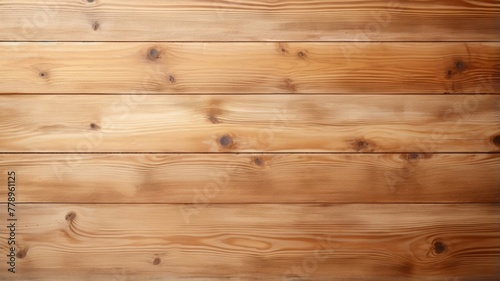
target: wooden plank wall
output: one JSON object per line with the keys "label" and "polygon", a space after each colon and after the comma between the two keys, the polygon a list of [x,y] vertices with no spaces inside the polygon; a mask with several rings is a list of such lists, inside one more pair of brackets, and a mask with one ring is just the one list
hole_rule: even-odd
{"label": "wooden plank wall", "polygon": [[435,0],[423,1],[397,0],[163,0],[8,0],[0,2],[0,126],[0,280],[109,280],[113,281],[146,280],[499,280],[500,269],[500,0]]}

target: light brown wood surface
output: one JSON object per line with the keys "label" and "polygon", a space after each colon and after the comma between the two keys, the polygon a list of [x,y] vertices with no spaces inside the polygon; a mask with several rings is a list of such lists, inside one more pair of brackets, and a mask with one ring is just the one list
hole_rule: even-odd
{"label": "light brown wood surface", "polygon": [[25,0],[4,0],[0,5],[0,17],[2,21],[0,40],[21,41],[259,41],[267,40],[314,41],[498,41],[500,2],[496,0],[465,1],[451,0],[414,1],[398,0],[349,1],[333,0],[229,0],[148,0],[144,1],[120,0],[51,0],[44,1]]}
{"label": "light brown wood surface", "polygon": [[[108,280],[169,280],[178,278],[223,278],[227,276],[271,280],[291,280],[295,268],[299,268],[296,274],[304,280],[330,280],[331,275],[335,278],[404,278],[417,280],[450,276],[475,278],[494,277],[498,270],[500,239],[498,235],[500,224],[496,216],[500,210],[497,205],[443,205],[415,204],[281,205],[277,204],[215,205],[205,206],[198,214],[189,216],[187,222],[181,212],[191,205],[142,205],[22,204],[17,208],[20,217],[18,239],[18,274],[8,274],[5,270],[0,271],[0,277],[23,281],[25,276],[38,273],[46,279],[57,280],[64,276],[74,280],[89,280],[89,276],[107,276]],[[0,242],[3,253],[7,248],[3,238]],[[6,228],[1,227],[2,238],[6,235]]]}
{"label": "light brown wood surface", "polygon": [[229,95],[219,96],[201,95],[195,96],[115,95],[47,95],[5,95],[0,97],[0,139],[0,147],[2,152],[55,152],[78,153],[109,152],[374,152],[500,152],[500,95],[463,95],[353,96]]}
{"label": "light brown wood surface", "polygon": [[[1,0],[0,5],[0,253],[0,281],[337,281],[499,281],[500,271],[500,0],[17,0]],[[15,190],[7,174],[16,172]],[[15,260],[16,274],[7,271]]]}
{"label": "light brown wood surface", "polygon": [[[368,155],[352,154],[319,155],[297,154],[252,154],[230,155],[185,154],[179,155],[145,154],[42,155],[38,154],[22,155],[0,155],[0,171],[12,170],[16,171],[19,189],[17,202],[49,203],[53,202],[78,203],[192,203],[199,204],[232,203],[375,203],[386,203],[403,202],[414,203],[437,202],[447,203],[500,202],[500,154],[409,154]],[[0,197],[4,203],[7,199],[7,189],[0,189]]]}
{"label": "light brown wood surface", "polygon": [[258,93],[277,94],[317,93],[334,94],[406,94],[481,93],[500,94],[500,78],[498,67],[500,60],[500,43],[336,43],[150,43],[0,43],[0,93],[70,94],[75,93],[97,94],[102,93],[124,94],[131,93],[176,93],[189,94],[198,93],[231,94]]}

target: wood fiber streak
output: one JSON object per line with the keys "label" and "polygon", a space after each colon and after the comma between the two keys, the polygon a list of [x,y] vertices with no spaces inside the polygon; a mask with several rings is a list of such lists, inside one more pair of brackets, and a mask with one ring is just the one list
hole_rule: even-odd
{"label": "wood fiber streak", "polygon": [[197,41],[401,41],[498,41],[500,2],[495,0],[466,1],[450,0],[418,1],[392,0],[375,0],[371,1],[355,0],[348,1],[334,0],[228,0],[144,0],[140,1],[122,0],[56,0],[50,1],[18,0],[5,0],[0,3],[0,17],[2,21],[0,40],[21,41]]}
{"label": "wood fiber streak", "polygon": [[55,152],[78,153],[103,152],[356,152],[500,152],[500,116],[500,95],[463,95],[353,96],[229,95],[221,96],[201,95],[197,96],[143,95],[98,96],[94,95],[21,95],[2,95],[0,100],[0,147],[2,152]]}
{"label": "wood fiber streak", "polygon": [[[311,280],[330,280],[331,275],[335,278],[361,278],[365,276],[388,280],[403,278],[409,280],[436,279],[452,276],[459,278],[494,278],[496,273],[500,249],[498,205],[430,205],[426,204],[356,205],[281,205],[277,204],[259,205],[110,205],[20,204],[18,208],[19,220],[18,246],[24,252],[18,262],[19,273],[14,275],[4,270],[0,271],[0,279],[25,280],[25,276],[37,274],[51,281],[64,274],[70,280],[89,280],[89,276],[106,276],[111,280],[149,280],[186,278],[250,278],[272,280],[286,280],[293,275]],[[6,239],[0,241],[2,252],[6,251]],[[6,228],[1,228],[2,238],[6,235]],[[196,213],[188,213],[195,207]]]}
{"label": "wood fiber streak", "polygon": [[97,94],[102,93],[124,94],[128,93],[175,94],[212,93],[217,94],[296,94],[300,93],[349,94],[419,94],[478,93],[495,94],[500,93],[500,43],[298,43],[148,43],[0,43],[0,93],[66,94],[79,93]]}
{"label": "wood fiber streak", "polygon": [[[500,203],[500,154],[465,154],[461,155],[431,154],[411,154],[367,155],[310,155],[304,154],[282,155],[278,154],[254,155],[163,155],[159,154],[147,155],[0,155],[0,171],[13,170],[18,176],[17,184],[20,188],[17,199],[19,203],[29,202],[44,203],[58,202],[75,203],[190,203],[297,203],[392,203],[397,202],[420,203],[430,202],[453,203],[481,202]],[[7,189],[0,189],[1,202],[7,202]]]}

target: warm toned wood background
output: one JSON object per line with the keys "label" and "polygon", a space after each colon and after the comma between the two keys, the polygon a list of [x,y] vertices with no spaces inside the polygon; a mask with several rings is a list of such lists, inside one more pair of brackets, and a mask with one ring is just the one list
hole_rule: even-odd
{"label": "warm toned wood background", "polygon": [[[467,0],[349,0],[143,0],[9,0],[0,2],[0,248],[2,252],[0,280],[109,280],[113,281],[148,280],[499,280],[500,272],[500,0]],[[7,272],[7,171],[17,172],[17,274]]]}
{"label": "warm toned wood background", "polygon": [[0,93],[64,93],[85,93],[92,94],[105,93],[120,94],[132,91],[140,93],[188,93],[267,94],[289,93],[302,94],[310,93],[339,94],[417,94],[500,93],[500,77],[498,72],[500,57],[500,43],[406,43],[293,43],[58,43],[42,44],[38,43],[0,44],[0,66],[3,70],[0,80]]}

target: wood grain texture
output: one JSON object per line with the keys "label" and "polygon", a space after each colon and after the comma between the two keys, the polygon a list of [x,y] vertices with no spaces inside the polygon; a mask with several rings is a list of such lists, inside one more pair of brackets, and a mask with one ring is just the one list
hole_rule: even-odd
{"label": "wood grain texture", "polygon": [[[355,281],[499,281],[500,272],[500,0],[146,0],[4,0],[0,2],[0,178],[0,222],[0,250],[3,254],[0,280],[77,281],[183,280],[188,281]],[[8,171],[16,171],[15,239],[16,274],[8,273],[12,218],[6,205],[15,195],[6,188]]]}
{"label": "wood grain texture", "polygon": [[500,2],[496,0],[467,1],[447,0],[417,1],[393,0],[375,0],[371,1],[353,0],[349,1],[333,0],[251,0],[171,0],[167,1],[157,0],[136,1],[126,0],[53,0],[45,1],[23,0],[4,0],[0,5],[0,16],[2,20],[2,29],[0,29],[0,40],[31,41],[216,41],[280,41],[284,40],[299,41],[434,41],[498,41]]}
{"label": "wood grain texture", "polygon": [[105,96],[89,95],[2,95],[0,100],[0,147],[2,152],[55,152],[78,153],[103,152],[500,152],[500,95],[428,95],[388,96],[270,95],[178,96],[138,95]]}
{"label": "wood grain texture", "polygon": [[204,93],[228,94],[261,93],[389,94],[500,93],[500,43],[156,43],[0,43],[0,93],[68,94],[73,93],[177,93],[181,94]]}
{"label": "wood grain texture", "polygon": [[[468,154],[458,155],[407,154],[369,155],[350,154],[340,155],[275,154],[257,155],[190,155],[118,155],[0,155],[0,171],[16,171],[18,188],[17,203],[29,202],[46,203],[56,202],[77,203],[192,203],[197,204],[220,203],[359,203],[430,202],[453,203],[481,202],[500,203],[500,154]],[[7,202],[7,188],[0,190],[0,202]]]}
{"label": "wood grain texture", "polygon": [[[295,280],[299,277],[310,280],[337,278],[400,278],[414,279],[464,277],[493,277],[497,274],[500,247],[498,205],[430,205],[426,204],[358,205],[281,205],[277,204],[257,205],[208,205],[187,221],[182,214],[184,208],[191,205],[110,205],[20,204],[18,208],[19,223],[18,238],[18,272],[14,275],[2,269],[0,277],[12,280],[24,280],[25,274],[43,274],[44,278],[52,280],[61,275],[71,276],[70,280],[93,280],[92,275],[107,275],[110,281],[118,276],[126,280],[153,280],[157,279],[172,280],[179,278],[250,278],[272,280]],[[1,239],[2,252],[6,251],[6,241]],[[1,227],[2,238],[6,235],[6,228]]]}

